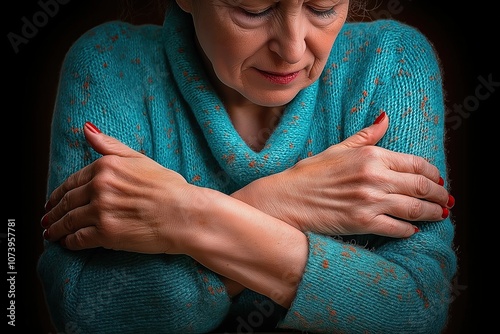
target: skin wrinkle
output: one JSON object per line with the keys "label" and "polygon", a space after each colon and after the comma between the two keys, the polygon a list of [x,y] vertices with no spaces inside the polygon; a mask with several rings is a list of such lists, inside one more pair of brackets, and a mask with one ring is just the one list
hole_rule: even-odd
{"label": "skin wrinkle", "polygon": [[[82,105],[60,100],[57,134],[66,140],[69,128],[84,123],[84,135],[96,154],[120,157],[119,162],[101,170],[92,162],[84,182],[97,182],[116,169],[116,184],[110,179],[97,193],[79,196],[90,201],[89,206],[72,205],[78,232],[64,231],[64,212],[53,217],[50,240],[55,242],[69,233],[67,249],[101,247],[134,252],[181,254],[175,261],[153,265],[129,262],[135,255],[125,257],[127,269],[141,271],[145,278],[124,286],[132,295],[117,292],[100,323],[121,323],[134,328],[142,328],[120,310],[130,310],[166,332],[187,332],[180,329],[189,322],[191,332],[207,332],[223,319],[231,297],[248,290],[270,298],[290,311],[282,327],[315,332],[348,331],[361,332],[367,328],[399,328],[411,325],[418,332],[434,332],[429,316],[442,315],[438,291],[448,280],[443,268],[454,268],[449,248],[450,224],[430,224],[421,232],[409,222],[397,221],[408,218],[407,205],[417,192],[410,159],[388,150],[410,142],[421,128],[401,119],[395,111],[389,111],[394,128],[407,130],[375,147],[388,129],[389,121],[378,104],[368,105],[372,99],[419,105],[424,92],[437,90],[435,80],[420,84],[412,77],[394,77],[394,86],[375,87],[375,79],[389,77],[397,67],[369,70],[365,78],[352,83],[348,81],[379,60],[376,49],[392,47],[399,31],[408,33],[409,29],[395,23],[354,25],[338,39],[339,47],[325,58],[322,51],[330,49],[342,25],[329,8],[315,9],[308,6],[330,4],[329,0],[282,0],[268,11],[255,15],[225,1],[180,0],[192,14],[199,39],[199,54],[195,48],[189,16],[176,7],[164,29],[165,59],[147,57],[161,48],[159,42],[147,37],[158,36],[157,28],[131,29],[117,22],[95,30],[96,36],[87,36],[74,50],[80,51],[67,59],[90,62],[83,70],[63,72],[69,93],[80,91],[84,79],[94,93]],[[74,288],[82,292],[80,300],[93,300],[90,283],[102,292],[107,266],[101,275],[84,282],[100,257],[85,260],[85,254],[79,263],[69,256],[59,273],[47,266],[43,277],[56,313],[74,309],[69,303],[61,307],[59,301],[68,298],[57,291],[67,266],[85,279]],[[446,204],[446,190],[437,182],[438,168],[423,173],[434,191],[421,202],[425,212],[416,221],[440,218],[429,212]],[[54,155],[54,168],[62,168],[48,186],[57,185],[81,157],[82,149],[55,138],[64,154]],[[375,254],[334,242],[329,236],[339,234],[366,241],[369,237],[355,235],[370,233],[409,239],[399,242],[374,236]],[[341,62],[344,49],[347,62],[319,81],[317,86],[295,93],[321,70],[317,64]],[[163,76],[165,85],[147,86],[136,84],[145,81],[158,63],[170,62],[173,76]],[[224,102],[210,89],[196,59],[203,54],[213,82]],[[394,291],[405,293],[408,308],[385,308]],[[158,315],[141,307],[141,301],[156,300],[167,310],[178,310]],[[112,95],[125,106],[102,114],[99,103]],[[386,269],[412,283],[377,280],[380,288],[374,290],[371,278],[385,277]],[[442,153],[438,135],[428,135],[422,148],[416,147],[415,154],[435,145],[437,154]],[[123,84],[145,88],[136,102],[121,88]],[[288,98],[294,99],[277,130],[264,127],[275,124]],[[279,139],[269,141],[263,153],[251,152],[242,139],[255,151],[274,130]],[[337,324],[325,312],[334,300],[345,302],[344,307],[334,307]],[[395,45],[425,45],[418,34]],[[380,179],[396,185],[395,196],[388,196]],[[379,29],[384,29],[384,40],[365,45]],[[131,147],[104,135],[114,129]],[[366,125],[367,139],[359,135],[341,139]],[[187,301],[197,309],[183,313],[178,304]],[[397,88],[407,84],[415,96],[401,95]],[[417,70],[432,66],[434,60],[422,58]],[[141,50],[130,61],[119,57],[131,50]],[[281,16],[289,9],[300,15],[293,21]],[[208,269],[198,274],[190,263],[191,259]],[[414,288],[431,304],[431,309],[425,310]],[[102,52],[109,44],[117,47],[106,52],[106,67],[102,67]],[[127,73],[116,82],[104,73]],[[54,205],[64,194],[57,190],[50,196]],[[158,129],[172,129],[172,139],[154,128],[158,120]],[[173,288],[160,292],[152,280]],[[282,26],[289,30],[282,36],[272,33]],[[410,325],[406,320],[409,315],[423,320]],[[275,0],[246,0],[242,3],[265,3]],[[245,306],[235,317],[253,312]],[[224,183],[218,173],[219,168],[230,182]],[[256,99],[273,100],[262,107]],[[68,191],[85,185],[78,183],[69,185]],[[325,128],[337,129],[338,133],[325,134]],[[366,63],[357,61],[366,50]],[[115,124],[113,116],[127,115]],[[440,131],[437,123],[426,131]],[[110,160],[93,154],[89,159]],[[279,52],[287,52],[289,58],[281,59]],[[78,131],[69,138],[82,138]],[[89,82],[85,77],[103,77]],[[93,48],[104,37],[108,41]],[[80,313],[74,319],[86,321]],[[60,323],[69,318],[62,313]],[[125,30],[129,39],[120,38]],[[235,126],[228,120],[225,107]],[[389,56],[399,53],[395,47]],[[424,70],[421,78],[430,78]],[[424,251],[415,251],[417,243]],[[272,129],[261,136],[262,129]],[[151,138],[143,137],[150,130]]]}
{"label": "skin wrinkle", "polygon": [[[260,2],[261,7],[255,6],[255,2],[244,1],[213,0],[209,3],[202,1],[181,1],[183,9],[192,15],[197,37],[197,47],[209,72],[210,80],[223,101],[226,110],[235,127],[247,144],[255,151],[260,151],[276,125],[275,115],[281,116],[286,106],[297,94],[300,90],[311,85],[321,74],[330,53],[331,48],[347,16],[349,1],[292,1],[288,0]],[[285,85],[277,85],[265,77],[270,76],[292,74],[297,75],[293,82]],[[270,129],[265,134],[259,129]],[[252,13],[264,13],[254,17]],[[326,12],[327,14],[319,14],[315,11]],[[218,31],[227,31],[219,35]]]}

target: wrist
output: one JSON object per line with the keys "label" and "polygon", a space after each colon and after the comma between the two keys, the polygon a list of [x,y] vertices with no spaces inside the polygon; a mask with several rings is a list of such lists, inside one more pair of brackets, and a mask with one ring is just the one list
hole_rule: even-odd
{"label": "wrist", "polygon": [[226,199],[228,196],[215,190],[197,187],[191,197],[189,207],[184,211],[183,216],[184,224],[189,226],[187,232],[183,241],[185,249],[187,255],[197,259],[206,256],[208,257],[213,255],[214,249],[219,249],[226,245],[230,242],[229,231],[224,232],[224,226],[226,226],[229,219],[227,213],[231,204]]}
{"label": "wrist", "polygon": [[288,306],[295,295],[297,281],[288,277],[301,277],[307,259],[308,249],[307,237],[301,232],[282,221],[266,214],[249,205],[230,196],[205,188],[205,197],[196,208],[201,211],[194,216],[191,240],[186,250],[186,254],[190,256],[211,270],[252,290],[269,297],[284,306]]}
{"label": "wrist", "polygon": [[293,227],[302,231],[300,224],[295,211],[298,207],[294,207],[289,204],[297,201],[291,197],[292,191],[284,178],[286,171],[283,172],[255,180],[251,183],[235,192],[231,196],[250,205],[255,208],[267,214],[284,222]]}
{"label": "wrist", "polygon": [[208,231],[202,231],[210,219],[211,196],[217,196],[218,192],[207,188],[199,187],[193,185],[189,185],[177,206],[178,210],[176,217],[178,217],[178,226],[176,236],[170,236],[171,242],[175,244],[175,248],[178,252],[176,253],[192,256],[198,252],[203,251],[200,241],[208,237],[208,234],[204,235],[199,235]]}

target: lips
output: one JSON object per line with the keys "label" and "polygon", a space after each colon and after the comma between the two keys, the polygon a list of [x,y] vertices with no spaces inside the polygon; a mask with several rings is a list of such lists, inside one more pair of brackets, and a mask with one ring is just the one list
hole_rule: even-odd
{"label": "lips", "polygon": [[271,82],[277,84],[283,85],[291,83],[294,79],[296,79],[299,74],[299,71],[287,73],[276,73],[263,71],[259,71],[263,76]]}

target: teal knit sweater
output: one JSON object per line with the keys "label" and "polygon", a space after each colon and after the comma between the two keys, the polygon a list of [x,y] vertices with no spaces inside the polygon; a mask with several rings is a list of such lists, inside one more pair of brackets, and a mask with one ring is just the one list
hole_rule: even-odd
{"label": "teal knit sweater", "polygon": [[[86,142],[83,133],[84,121],[91,121],[104,132],[181,174],[191,183],[229,194],[258,178],[285,170],[300,160],[319,153],[372,123],[382,110],[390,116],[390,128],[379,144],[391,150],[419,155],[436,165],[445,179],[447,174],[444,141],[444,100],[439,62],[431,45],[419,31],[396,21],[382,20],[369,23],[347,23],[339,35],[320,79],[300,93],[287,107],[279,123],[261,152],[252,151],[236,132],[221,101],[213,91],[196,51],[191,18],[174,6],[167,13],[163,27],[152,25],[135,26],[122,22],[107,22],[87,32],[70,49],[63,64],[52,126],[48,194],[70,175],[100,157]],[[370,235],[335,237],[308,233],[309,249],[308,261],[293,304],[286,310],[263,296],[247,290],[231,300],[216,274],[184,255],[149,255],[100,249],[69,251],[47,241],[37,266],[52,319],[58,331],[68,333],[204,333],[214,331],[252,332],[284,329],[326,333],[440,333],[446,324],[451,294],[451,281],[458,267],[453,246],[454,228],[449,217],[443,221],[419,224],[421,231],[408,239],[394,239]]]}

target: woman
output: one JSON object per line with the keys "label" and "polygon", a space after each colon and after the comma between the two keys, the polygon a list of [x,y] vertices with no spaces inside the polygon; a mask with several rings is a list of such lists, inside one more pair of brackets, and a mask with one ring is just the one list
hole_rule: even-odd
{"label": "woman", "polygon": [[167,9],[164,26],[134,26],[121,22],[109,22],[88,32],[73,45],[64,62],[53,121],[47,213],[41,220],[47,245],[38,265],[54,325],[60,330],[87,333],[125,333],[250,332],[284,329],[313,332],[438,333],[446,326],[451,281],[456,271],[456,257],[452,245],[454,230],[448,213],[455,201],[445,188],[447,171],[444,143],[444,110],[439,63],[430,43],[416,30],[397,22],[346,23],[350,3],[346,0],[274,1],[178,0]]}

